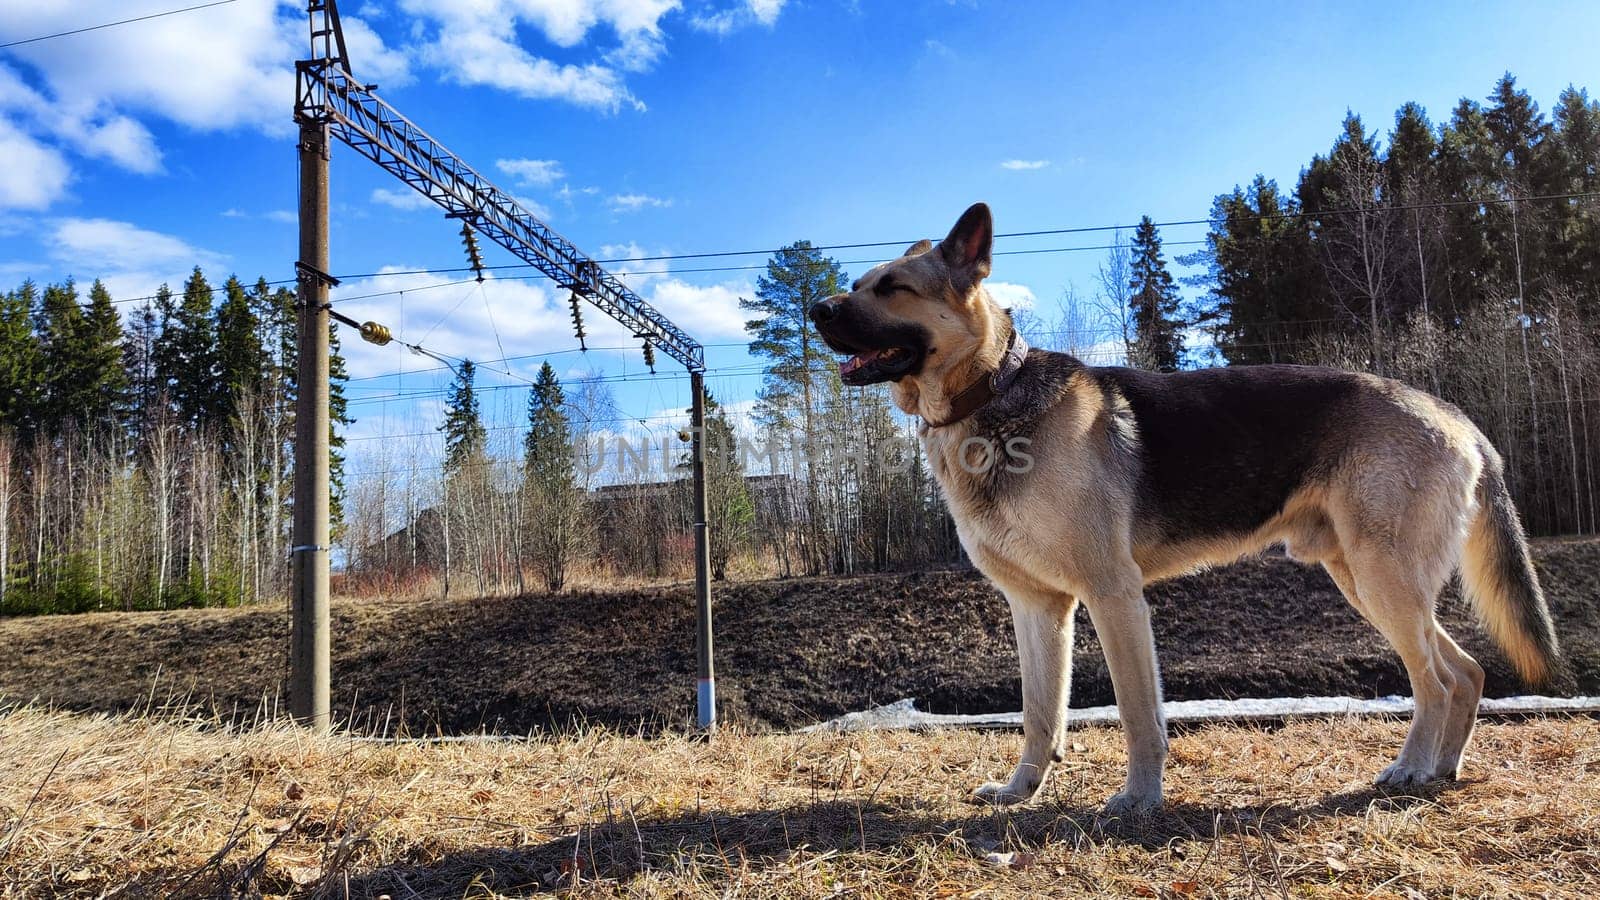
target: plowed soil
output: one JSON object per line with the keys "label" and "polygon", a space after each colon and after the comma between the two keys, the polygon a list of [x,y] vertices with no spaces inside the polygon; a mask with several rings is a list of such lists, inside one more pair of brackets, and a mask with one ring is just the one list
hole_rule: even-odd
{"label": "plowed soil", "polygon": [[[688,585],[670,587],[446,601],[347,600],[334,603],[334,704],[337,717],[358,727],[423,733],[526,732],[585,723],[652,730],[686,724],[694,706],[694,613]],[[931,711],[977,713],[1020,709],[1020,683],[1008,611],[1002,598],[976,572],[946,571],[895,575],[758,581],[715,586],[718,682],[723,717],[754,727],[791,728],[907,696]],[[1410,693],[1403,669],[1381,638],[1345,603],[1324,573],[1280,558],[1261,558],[1164,583],[1148,590],[1168,699],[1317,695],[1375,696]],[[122,710],[177,704],[230,721],[247,720],[282,700],[288,641],[283,607],[0,619],[0,697],[79,710]],[[1534,549],[1571,674],[1564,691],[1600,694],[1600,541],[1545,541]],[[1527,693],[1453,591],[1441,603],[1441,619],[1461,644],[1484,664],[1491,696]],[[1080,610],[1072,691],[1074,707],[1114,702],[1094,630]]]}

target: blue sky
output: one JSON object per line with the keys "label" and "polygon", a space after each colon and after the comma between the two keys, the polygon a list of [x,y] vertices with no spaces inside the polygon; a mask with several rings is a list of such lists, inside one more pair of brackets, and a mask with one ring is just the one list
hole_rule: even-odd
{"label": "blue sky", "polygon": [[[1416,99],[1439,121],[1462,95],[1482,98],[1506,69],[1547,109],[1568,83],[1600,89],[1594,46],[1600,11],[1594,3],[1321,3],[1123,4],[755,0],[345,0],[354,74],[593,254],[617,257],[774,247],[801,237],[825,244],[938,237],[970,201],[988,200],[1002,232],[1204,217],[1213,196],[1261,172],[1289,185],[1312,153],[1327,150],[1347,108],[1385,132],[1398,105]],[[239,0],[224,6],[0,51],[0,273],[8,283],[106,276],[118,297],[138,296],[202,263],[212,276],[290,278],[295,250],[291,64],[306,44],[300,4]],[[638,352],[574,352],[562,295],[536,280],[427,288],[451,276],[387,276],[346,281],[336,298],[406,288],[407,294],[344,301],[351,314],[379,319],[445,353],[487,361],[546,352],[561,372],[639,373]],[[341,275],[461,264],[456,226],[352,151],[334,150],[332,268]],[[629,284],[710,346],[741,341],[737,296],[751,292],[756,272],[686,270],[763,263],[759,255],[702,263],[633,263]],[[400,401],[385,396],[444,384],[431,361],[349,340],[358,458],[385,436],[433,429],[438,395]],[[993,277],[1009,300],[1032,303],[1047,320],[1067,284],[1090,294],[1100,250],[1000,257]],[[0,0],[0,43],[185,5],[177,0],[98,0],[52,5]],[[616,408],[648,419],[688,403],[680,370],[663,358],[658,378],[612,383]],[[726,402],[749,403],[759,383],[741,347],[711,346],[712,387]],[[514,421],[524,395],[518,378],[484,372],[491,416]],[[1104,234],[1002,240],[999,251],[1101,245]],[[590,312],[595,347],[624,341]],[[1168,243],[1198,240],[1203,227],[1166,229]],[[510,364],[514,374],[531,375],[540,358]],[[868,260],[878,251],[844,250],[841,260]],[[490,244],[488,263],[515,262]]]}

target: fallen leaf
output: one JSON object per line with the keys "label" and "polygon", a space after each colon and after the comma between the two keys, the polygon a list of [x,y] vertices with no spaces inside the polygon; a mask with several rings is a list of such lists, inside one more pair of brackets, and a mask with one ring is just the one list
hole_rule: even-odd
{"label": "fallen leaf", "polygon": [[1134,886],[1133,893],[1135,896],[1148,897],[1155,897],[1159,896],[1159,890],[1148,884],[1142,883]]}
{"label": "fallen leaf", "polygon": [[485,804],[491,802],[495,795],[490,791],[485,789],[481,789],[473,792],[470,796],[470,800],[474,803],[479,804]]}
{"label": "fallen leaf", "polygon": [[305,886],[313,884],[321,879],[323,873],[320,867],[315,866],[305,867],[298,867],[292,866],[287,868],[287,873],[291,881],[298,886]]}
{"label": "fallen leaf", "polygon": [[1348,872],[1349,868],[1349,864],[1336,857],[1330,856],[1326,858],[1326,863],[1330,870],[1340,873]]}
{"label": "fallen leaf", "polygon": [[305,795],[303,787],[296,782],[290,780],[285,787],[285,798],[291,801],[298,801],[303,799]]}
{"label": "fallen leaf", "polygon": [[1197,892],[1199,885],[1197,881],[1187,880],[1173,881],[1170,886],[1171,893],[1181,896],[1190,896]]}

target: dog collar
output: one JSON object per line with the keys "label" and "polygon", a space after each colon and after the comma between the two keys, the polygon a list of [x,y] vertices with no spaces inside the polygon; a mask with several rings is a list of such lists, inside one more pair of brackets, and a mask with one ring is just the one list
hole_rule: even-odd
{"label": "dog collar", "polygon": [[1005,352],[996,371],[980,379],[953,397],[950,402],[950,414],[944,421],[936,422],[924,419],[925,427],[940,428],[955,424],[967,418],[1008,389],[1015,380],[1030,348],[1017,329],[1013,327]]}

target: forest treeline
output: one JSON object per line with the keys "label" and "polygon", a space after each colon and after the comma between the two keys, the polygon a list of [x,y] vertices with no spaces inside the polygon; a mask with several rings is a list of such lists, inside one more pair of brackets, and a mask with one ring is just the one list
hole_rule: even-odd
{"label": "forest treeline", "polygon": [[[1328,149],[1311,157],[1291,187],[1259,174],[1215,198],[1203,249],[1170,262],[1157,224],[1146,217],[1108,254],[1092,292],[1069,291],[1059,310],[1017,311],[1032,343],[1157,370],[1216,364],[1315,363],[1373,372],[1424,388],[1461,406],[1501,448],[1523,518],[1535,534],[1594,533],[1600,510],[1600,106],[1575,87],[1561,93],[1547,115],[1507,74],[1483,101],[1464,99],[1436,124],[1418,104],[1406,104],[1381,128],[1347,115]],[[197,268],[178,295],[166,290],[122,319],[103,285],[23,285],[0,302],[0,613],[246,602],[283,596],[286,561],[294,378],[293,291],[231,279],[215,290]],[[660,435],[669,463],[654,475],[584,465],[618,417],[603,377],[561,382],[547,365],[529,389],[526,420],[514,433],[484,427],[470,362],[456,366],[438,442],[382,442],[340,489],[337,534],[346,590],[465,594],[562,587],[575,579],[682,578],[693,570],[685,443]],[[959,562],[962,554],[906,419],[893,410],[884,388],[847,388],[804,312],[849,282],[841,265],[802,240],[774,254],[748,299],[750,350],[765,372],[753,414],[739,419],[712,401],[706,432],[714,572],[719,577],[888,570]],[[348,421],[336,390],[335,422]]]}

